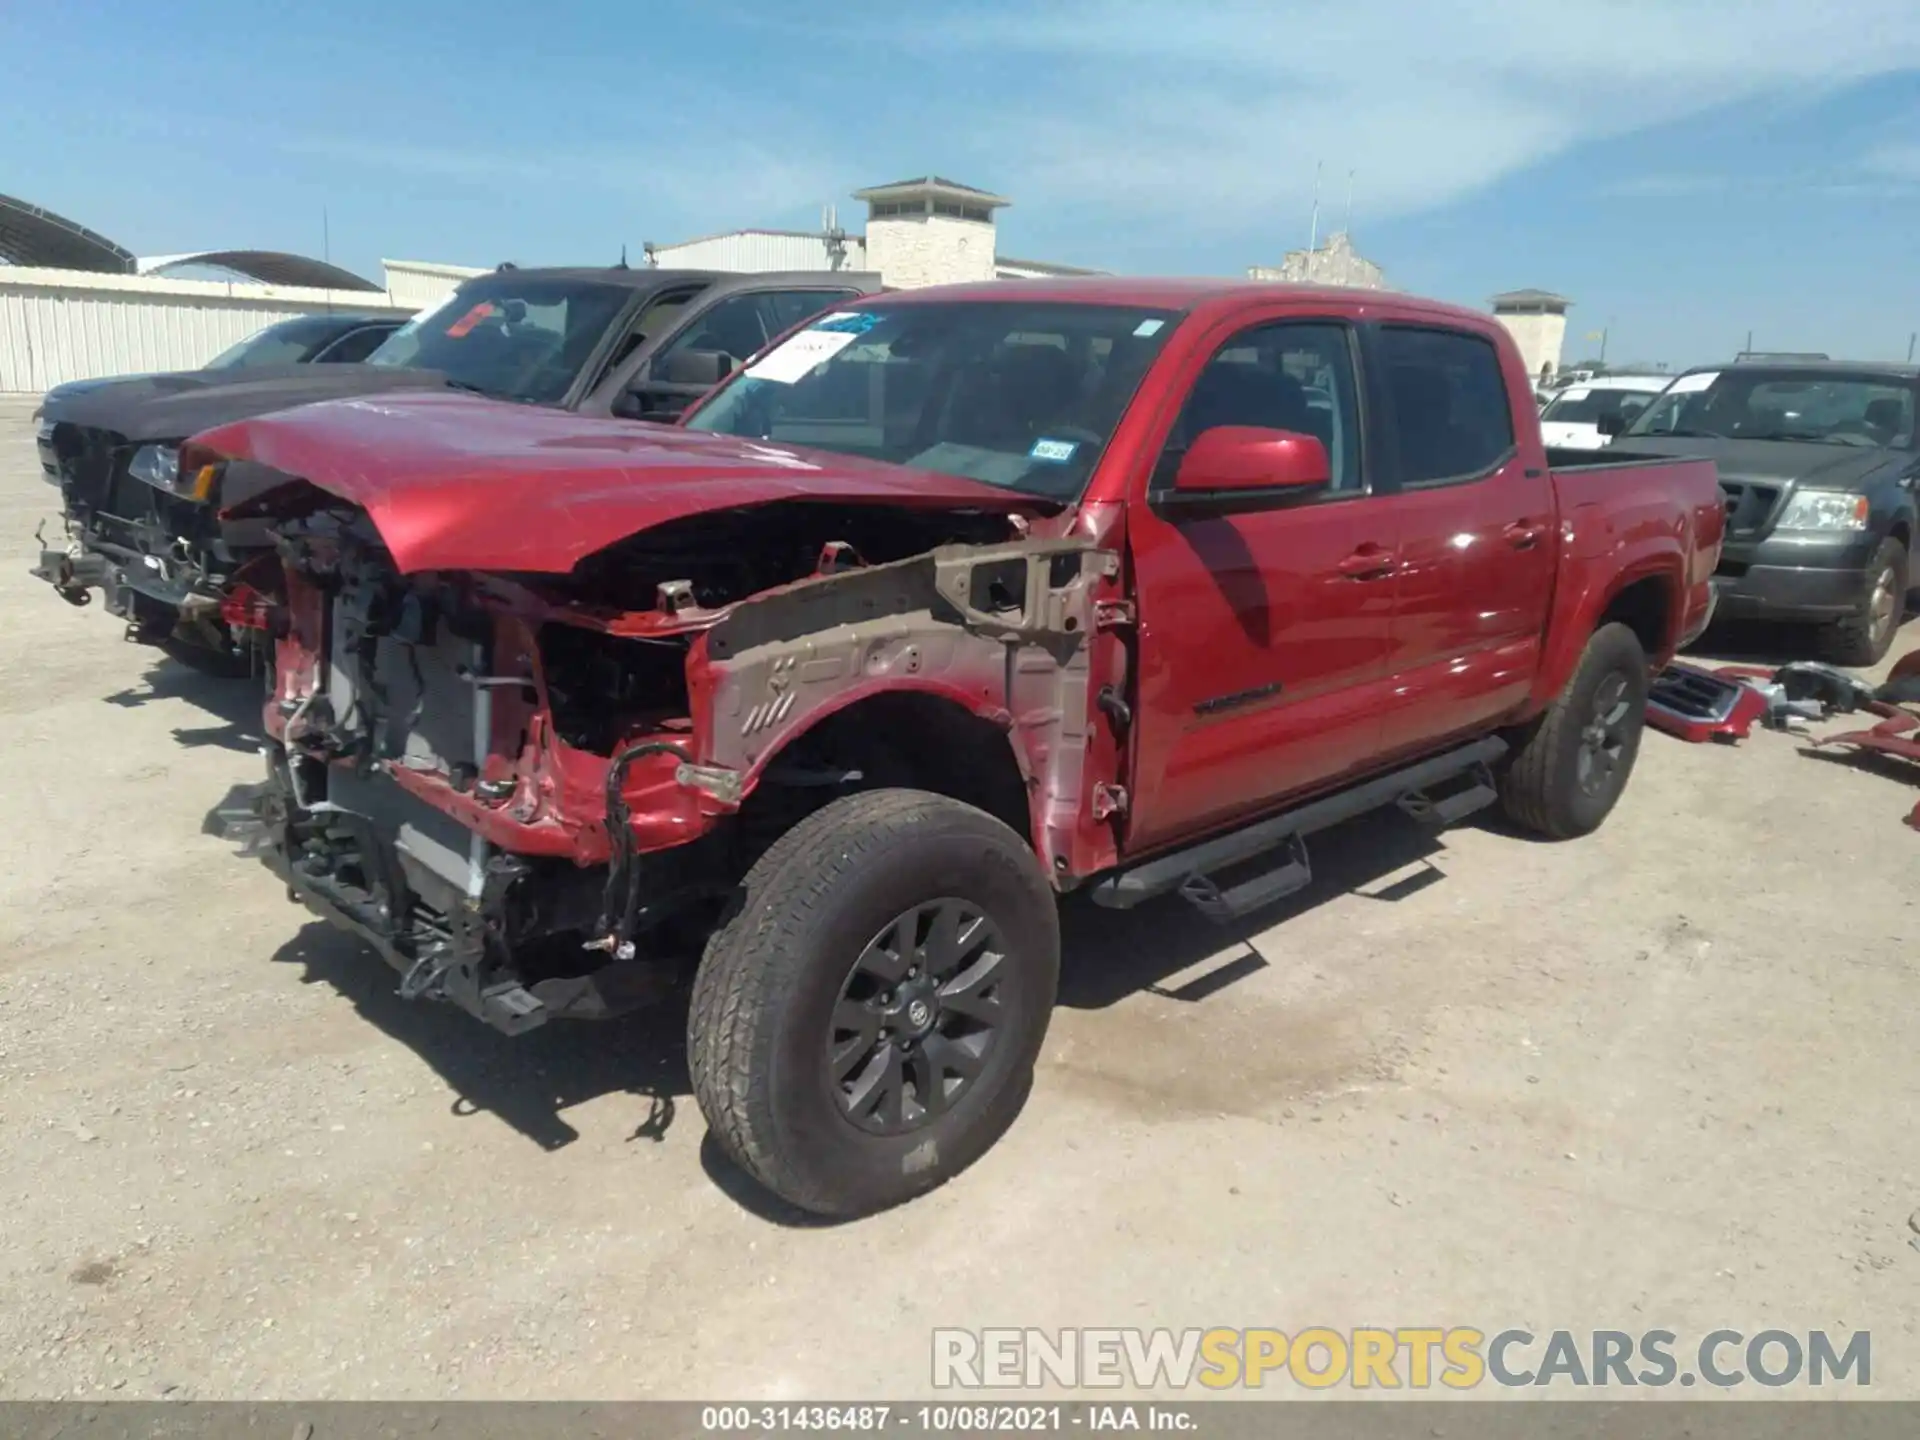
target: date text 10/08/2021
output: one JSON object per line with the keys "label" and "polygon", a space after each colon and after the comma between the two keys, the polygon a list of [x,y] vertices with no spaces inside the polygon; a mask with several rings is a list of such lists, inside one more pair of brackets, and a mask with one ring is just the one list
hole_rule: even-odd
{"label": "date text 10/08/2021", "polygon": [[1191,1432],[1198,1428],[1194,1416],[1184,1407],[1162,1404],[997,1405],[964,1403],[925,1405],[812,1405],[802,1404],[710,1406],[701,1409],[701,1428],[709,1433],[744,1434],[789,1431],[948,1433],[1001,1433],[1056,1432],[1065,1430]]}

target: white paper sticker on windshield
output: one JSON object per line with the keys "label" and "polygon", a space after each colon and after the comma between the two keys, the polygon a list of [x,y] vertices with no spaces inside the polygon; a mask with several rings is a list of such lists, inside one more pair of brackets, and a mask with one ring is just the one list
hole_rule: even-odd
{"label": "white paper sticker on windshield", "polygon": [[1720,372],[1699,372],[1682,376],[1674,381],[1668,389],[1668,393],[1679,394],[1702,391],[1710,387],[1720,377]]}
{"label": "white paper sticker on windshield", "polygon": [[795,335],[745,371],[748,376],[781,384],[793,384],[860,337],[856,333],[807,330]]}
{"label": "white paper sticker on windshield", "polygon": [[1157,333],[1163,327],[1164,321],[1157,318],[1152,318],[1140,322],[1133,332],[1134,336],[1142,338],[1150,337]]}

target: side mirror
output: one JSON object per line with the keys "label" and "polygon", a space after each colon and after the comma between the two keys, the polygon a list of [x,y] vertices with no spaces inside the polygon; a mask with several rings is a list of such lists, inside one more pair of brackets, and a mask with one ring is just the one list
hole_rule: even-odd
{"label": "side mirror", "polygon": [[724,351],[683,348],[670,353],[653,367],[652,381],[664,384],[709,387],[718,383],[732,373],[735,359]]}
{"label": "side mirror", "polygon": [[1625,432],[1631,417],[1619,413],[1602,415],[1597,418],[1596,427],[1602,436],[1610,439],[1617,437]]}
{"label": "side mirror", "polygon": [[1215,426],[1203,432],[1187,450],[1178,467],[1169,499],[1177,503],[1212,502],[1230,506],[1233,501],[1255,500],[1264,494],[1277,498],[1325,487],[1331,483],[1331,465],[1325,446],[1318,438],[1296,432],[1248,426]]}

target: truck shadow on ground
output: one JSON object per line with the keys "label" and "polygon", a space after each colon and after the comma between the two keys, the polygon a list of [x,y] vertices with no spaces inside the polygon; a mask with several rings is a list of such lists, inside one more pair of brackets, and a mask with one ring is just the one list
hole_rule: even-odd
{"label": "truck shadow on ground", "polygon": [[124,709],[138,709],[159,702],[182,701],[212,718],[216,723],[202,727],[175,727],[172,732],[174,742],[186,748],[216,747],[247,754],[258,752],[261,742],[262,681],[257,677],[231,677],[204,672],[156,651],[142,685],[105,695],[105,703]]}
{"label": "truck shadow on ground", "polygon": [[[499,1035],[449,1006],[401,999],[395,973],[358,939],[313,919],[275,953],[276,962],[300,967],[303,983],[329,985],[368,1021],[425,1060],[452,1091],[454,1115],[491,1114],[544,1150],[556,1151],[580,1138],[564,1112],[607,1095],[628,1094],[646,1103],[635,1114],[629,1142],[655,1144],[685,1115],[697,1121],[686,1057],[684,992],[652,1009],[609,1022],[558,1022],[517,1038]],[[1267,964],[1248,942],[1262,932],[1342,895],[1359,893],[1385,904],[1404,899],[1445,878],[1432,859],[1445,848],[1441,837],[1393,811],[1366,816],[1315,837],[1312,854],[1315,877],[1307,889],[1238,923],[1219,925],[1176,898],[1163,898],[1127,912],[1101,910],[1082,897],[1069,897],[1062,908],[1063,950],[1059,1005],[1100,1012],[1141,991],[1190,1004],[1219,1003],[1217,997]],[[827,1224],[767,1195],[730,1163],[708,1135],[699,1151],[702,1168],[728,1198],[764,1219],[789,1227]],[[218,834],[221,814],[242,803],[247,787],[241,787],[207,818]],[[1169,983],[1198,967],[1200,974]]]}
{"label": "truck shadow on ground", "polygon": [[1201,1003],[1266,966],[1250,940],[1342,895],[1359,893],[1385,904],[1405,899],[1445,878],[1432,858],[1445,850],[1442,835],[1390,809],[1368,814],[1313,836],[1309,848],[1313,880],[1303,890],[1240,920],[1223,924],[1210,920],[1177,896],[1166,896],[1130,911],[1105,910],[1083,896],[1069,897],[1062,909],[1062,966],[1059,1004],[1076,1009],[1101,1010],[1141,991],[1188,1003]]}
{"label": "truck shadow on ground", "polygon": [[275,962],[301,965],[303,984],[325,983],[351,1002],[358,1014],[426,1060],[455,1095],[451,1110],[458,1115],[491,1113],[544,1150],[557,1150],[581,1138],[562,1112],[610,1093],[630,1093],[649,1102],[628,1138],[648,1143],[662,1140],[680,1112],[680,1102],[691,1093],[685,1057],[685,1001],[677,999],[611,1022],[557,1022],[518,1037],[503,1036],[448,1005],[402,999],[396,973],[359,940],[319,920],[312,920],[274,954]]}

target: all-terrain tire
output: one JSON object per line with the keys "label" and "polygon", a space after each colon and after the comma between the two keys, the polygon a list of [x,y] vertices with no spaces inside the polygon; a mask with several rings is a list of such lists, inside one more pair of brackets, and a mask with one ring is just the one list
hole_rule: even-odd
{"label": "all-terrain tire", "polygon": [[[696,1097],[718,1146],[747,1174],[785,1201],[817,1215],[842,1218],[874,1212],[932,1189],[966,1168],[1006,1132],[1025,1101],[1058,986],[1059,940],[1057,904],[1031,849],[1011,828],[983,811],[931,793],[886,788],[843,797],[804,819],[764,853],[744,880],[742,903],[709,941],[693,985],[688,1034],[689,1066]],[[997,1016],[991,1044],[945,1111],[900,1134],[873,1134],[850,1117],[827,1053],[856,963],[900,916],[942,900],[958,900],[991,922],[1004,944],[991,997]]]}
{"label": "all-terrain tire", "polygon": [[[1590,638],[1568,684],[1523,739],[1500,778],[1501,801],[1506,814],[1519,825],[1548,838],[1561,839],[1590,834],[1605,820],[1625,787],[1635,761],[1643,729],[1649,674],[1644,650],[1635,632],[1624,624],[1612,623],[1600,627]],[[1603,747],[1605,766],[1593,743],[1596,725],[1603,727],[1611,743]]]}
{"label": "all-terrain tire", "polygon": [[1909,557],[1906,549],[1895,536],[1882,541],[1863,577],[1856,612],[1824,628],[1820,653],[1833,664],[1862,667],[1878,664],[1891,646],[1904,612],[1909,579]]}

